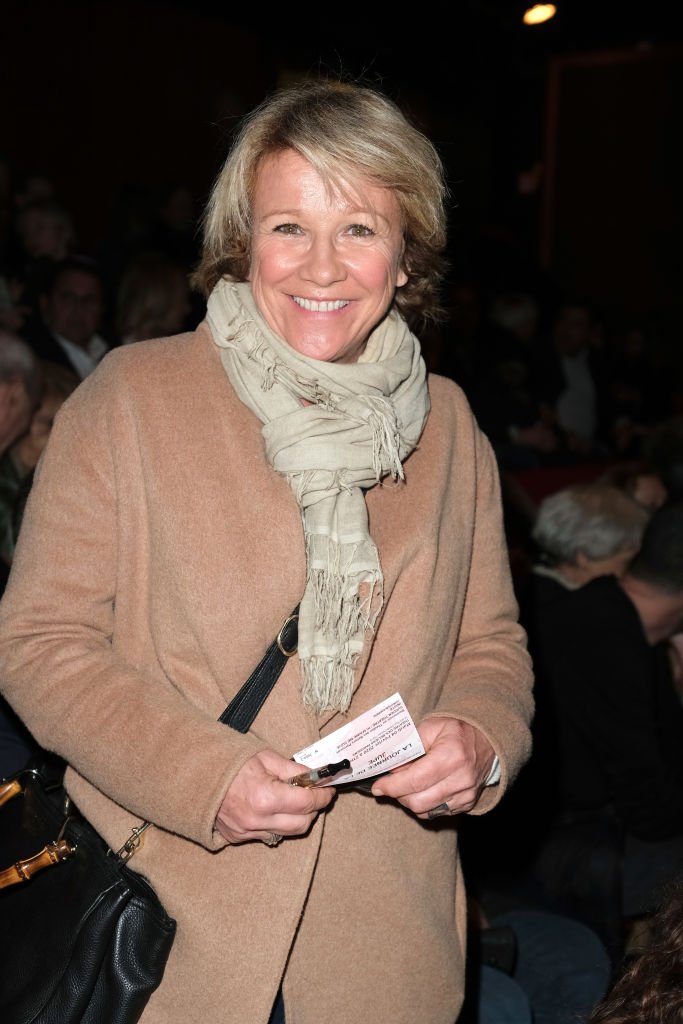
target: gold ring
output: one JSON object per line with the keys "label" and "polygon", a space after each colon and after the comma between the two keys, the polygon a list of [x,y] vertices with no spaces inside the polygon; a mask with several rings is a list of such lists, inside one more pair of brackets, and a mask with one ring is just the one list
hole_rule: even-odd
{"label": "gold ring", "polygon": [[283,838],[282,835],[270,832],[268,839],[267,837],[264,842],[267,846],[272,847],[276,846]]}
{"label": "gold ring", "polygon": [[451,810],[446,801],[429,810],[427,813],[429,819],[433,819],[442,816],[451,814]]}

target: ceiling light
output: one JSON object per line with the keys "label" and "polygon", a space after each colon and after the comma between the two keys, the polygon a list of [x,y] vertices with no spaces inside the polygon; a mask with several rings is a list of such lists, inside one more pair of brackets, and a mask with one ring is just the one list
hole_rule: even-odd
{"label": "ceiling light", "polygon": [[553,4],[536,4],[526,10],[523,16],[523,22],[527,25],[533,25],[540,24],[549,20],[556,14],[556,6]]}

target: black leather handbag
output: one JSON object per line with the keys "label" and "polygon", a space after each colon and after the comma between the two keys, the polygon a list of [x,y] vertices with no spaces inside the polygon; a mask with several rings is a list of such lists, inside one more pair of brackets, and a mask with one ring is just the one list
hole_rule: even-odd
{"label": "black leather handbag", "polygon": [[[126,863],[140,845],[149,822],[135,828],[123,847],[115,854],[68,800],[62,784],[62,771],[54,773],[49,757],[0,782],[0,869],[0,902],[0,1024],[137,1024],[153,991],[160,985],[175,935],[176,922],[168,916],[151,885]],[[297,643],[297,609],[287,620],[259,664],[219,720],[246,733]]]}

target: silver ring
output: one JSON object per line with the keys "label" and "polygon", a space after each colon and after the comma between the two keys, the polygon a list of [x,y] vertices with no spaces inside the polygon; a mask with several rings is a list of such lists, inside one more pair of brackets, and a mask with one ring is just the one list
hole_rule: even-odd
{"label": "silver ring", "polygon": [[276,846],[283,838],[282,835],[271,832],[268,838],[265,839],[264,842],[267,846],[272,847]]}
{"label": "silver ring", "polygon": [[451,810],[446,801],[429,810],[427,813],[428,818],[432,819],[451,814]]}

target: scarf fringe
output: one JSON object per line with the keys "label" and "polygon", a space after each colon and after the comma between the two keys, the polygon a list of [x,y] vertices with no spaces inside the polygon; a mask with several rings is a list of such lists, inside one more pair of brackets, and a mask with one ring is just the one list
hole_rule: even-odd
{"label": "scarf fringe", "polygon": [[313,535],[306,537],[306,553],[308,568],[308,582],[313,596],[315,615],[315,628],[332,641],[345,643],[355,638],[361,638],[366,630],[374,631],[375,624],[383,604],[383,578],[376,549],[372,541],[366,542],[364,547],[371,548],[373,565],[367,566],[367,558],[362,559],[363,567],[359,568],[354,565],[359,548],[359,544],[339,544],[327,536]]}
{"label": "scarf fringe", "polygon": [[[387,473],[395,480],[405,478],[400,456],[401,441],[395,413],[390,404],[384,400],[375,399],[372,403],[375,407],[368,418],[368,425],[371,429],[372,435],[373,470],[378,481]],[[382,407],[378,408],[380,401]]]}
{"label": "scarf fringe", "polygon": [[317,714],[329,710],[338,710],[343,713],[347,711],[352,697],[356,662],[359,655],[344,654],[334,657],[325,657],[317,656],[301,661],[302,675],[302,700],[304,707]]}

